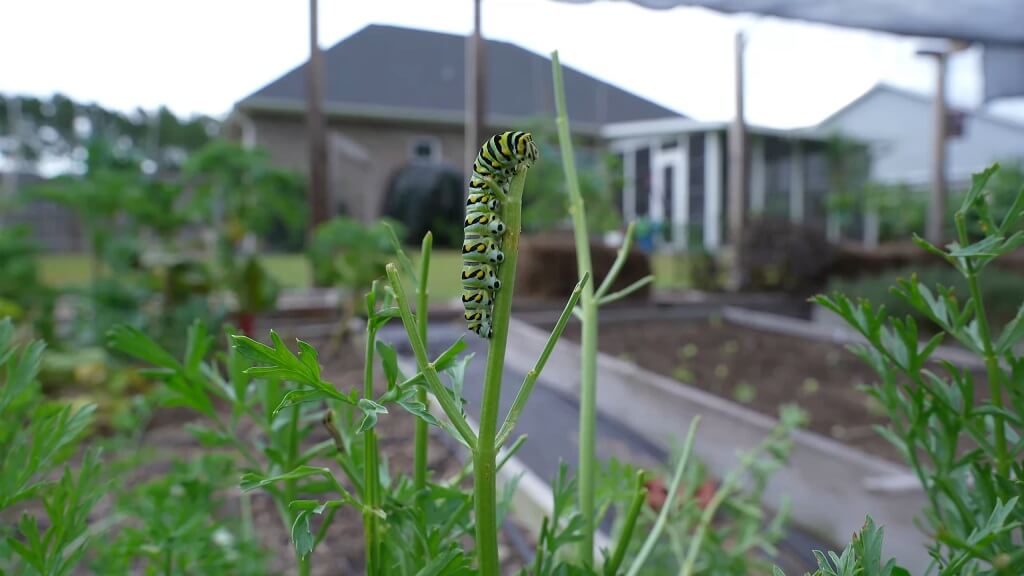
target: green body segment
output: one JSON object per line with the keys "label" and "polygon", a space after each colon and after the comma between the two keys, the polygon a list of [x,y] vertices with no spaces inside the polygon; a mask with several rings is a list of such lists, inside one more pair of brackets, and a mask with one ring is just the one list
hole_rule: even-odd
{"label": "green body segment", "polygon": [[464,231],[467,236],[472,235],[499,237],[503,235],[506,228],[503,222],[494,213],[481,212],[477,213],[471,213],[467,215],[464,221]]}
{"label": "green body segment", "polygon": [[490,310],[493,304],[493,299],[491,293],[487,290],[480,289],[478,290],[463,290],[461,298],[464,308],[467,310],[481,309]]}
{"label": "green body segment", "polygon": [[500,283],[494,268],[487,264],[465,263],[462,269],[461,277],[464,288],[482,288],[493,291],[500,290]]}
{"label": "green body segment", "polygon": [[466,262],[475,262],[486,263],[494,265],[501,264],[504,260],[504,255],[494,240],[487,238],[469,237],[464,240],[462,251],[463,260]]}

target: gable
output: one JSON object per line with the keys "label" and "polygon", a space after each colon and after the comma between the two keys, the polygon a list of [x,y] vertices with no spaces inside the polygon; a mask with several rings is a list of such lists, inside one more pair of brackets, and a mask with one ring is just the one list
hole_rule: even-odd
{"label": "gable", "polygon": [[[465,106],[465,36],[386,26],[371,25],[324,51],[325,85],[325,108],[329,113],[361,115],[385,118],[415,118],[462,123]],[[485,60],[487,66],[486,109],[490,121],[521,120],[536,117],[551,117],[554,113],[550,64],[548,59],[509,43],[487,40]],[[606,123],[682,116],[676,112],[566,66],[564,72],[570,120],[582,126],[596,127]],[[246,109],[303,109],[305,105],[306,75],[304,63],[239,102],[238,107]]]}

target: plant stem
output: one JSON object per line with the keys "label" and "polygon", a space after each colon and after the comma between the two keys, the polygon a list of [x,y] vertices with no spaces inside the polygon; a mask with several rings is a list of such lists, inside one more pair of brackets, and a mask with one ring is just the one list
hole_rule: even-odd
{"label": "plant stem", "polygon": [[653,549],[665,526],[669,512],[674,502],[695,438],[700,416],[693,417],[689,428],[682,453],[678,462],[668,489],[666,499],[658,515],[654,525],[644,542],[639,553],[633,561],[626,576],[637,576],[647,558]]}
{"label": "plant stem", "polygon": [[616,543],[614,551],[604,569],[604,574],[612,576],[616,575],[623,561],[644,501],[647,494],[647,490],[644,483],[645,476],[642,470],[636,474],[633,498],[629,507],[624,525]]}
{"label": "plant stem", "polygon": [[[368,576],[374,576],[380,573],[379,556],[380,547],[379,541],[378,518],[374,511],[380,508],[379,495],[379,471],[377,454],[378,446],[374,428],[364,430],[364,502],[369,511],[364,512],[364,524],[366,555],[366,568]],[[373,398],[373,368],[376,331],[368,326],[365,348],[364,385],[363,393],[365,398]]]}
{"label": "plant stem", "polygon": [[428,358],[425,343],[419,335],[415,319],[409,307],[409,303],[397,266],[393,263],[389,263],[386,267],[389,282],[395,294],[395,298],[405,330],[416,359],[418,369],[422,372],[428,386],[461,439],[472,452],[476,450],[477,436],[469,425],[452,396],[441,381],[434,365]]}
{"label": "plant stem", "polygon": [[507,228],[502,244],[505,260],[498,273],[501,288],[495,294],[492,315],[492,331],[486,364],[477,445],[474,455],[475,491],[474,495],[477,551],[480,574],[484,576],[497,576],[500,569],[497,546],[496,436],[499,416],[500,396],[508,331],[515,281],[515,276],[521,227],[521,204],[527,169],[521,168],[512,179],[507,200],[503,206],[503,218]]}
{"label": "plant stem", "polygon": [[[583,520],[582,537],[579,543],[579,555],[585,566],[593,564],[595,526],[594,521],[596,468],[595,463],[596,393],[597,307],[593,285],[589,283],[584,287],[581,299],[581,322],[580,415],[578,467],[578,506]],[[578,275],[580,279],[593,272],[590,255],[586,215],[577,177],[568,119],[561,68],[557,50],[551,54],[557,116],[557,126],[561,156],[570,198],[569,205],[573,223]]]}
{"label": "plant stem", "polygon": [[501,446],[513,431],[537,380],[558,341],[562,334],[570,316],[580,297],[583,287],[589,282],[589,274],[585,274],[577,284],[561,314],[532,370],[528,372],[515,398],[498,435],[497,445]]}
{"label": "plant stem", "polygon": [[[426,489],[428,456],[428,425],[422,418],[416,418],[415,429],[414,485],[417,495],[417,520],[422,534],[426,534],[426,514],[424,508],[424,494]],[[427,311],[429,294],[428,285],[429,271],[432,246],[432,234],[428,231],[424,237],[422,242],[417,294],[416,321],[420,339],[425,343],[428,341],[428,315]],[[421,386],[417,393],[417,400],[425,406],[427,405],[427,391]]]}
{"label": "plant stem", "polygon": [[[964,258],[964,273],[968,282],[969,291],[974,301],[975,316],[979,333],[982,343],[988,383],[992,403],[999,411],[992,416],[994,429],[996,457],[996,464],[999,475],[1008,478],[1011,463],[1007,447],[1004,418],[1000,413],[1003,409],[1002,382],[1003,372],[993,347],[991,335],[978,278],[978,273],[974,267],[974,262],[969,258]],[[960,244],[966,247],[969,243],[964,212],[960,211],[954,216]]]}

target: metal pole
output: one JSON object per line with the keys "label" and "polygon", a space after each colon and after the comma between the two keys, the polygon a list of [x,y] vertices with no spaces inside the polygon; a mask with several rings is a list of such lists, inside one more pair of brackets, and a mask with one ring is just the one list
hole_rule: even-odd
{"label": "metal pole", "polygon": [[936,245],[941,245],[943,241],[943,227],[946,216],[947,193],[946,180],[946,146],[948,113],[945,92],[947,61],[947,54],[943,52],[933,54],[936,64],[936,82],[934,102],[934,121],[932,179],[932,187],[928,213],[926,236],[928,241]]}
{"label": "metal pole", "polygon": [[735,39],[735,116],[729,130],[728,147],[729,169],[728,194],[728,243],[732,246],[734,258],[730,286],[734,290],[742,288],[746,280],[739,264],[741,239],[746,216],[746,207],[748,180],[747,134],[744,116],[744,60],[745,38],[742,31],[737,31]]}
{"label": "metal pole", "polygon": [[322,56],[318,41],[318,0],[310,0],[310,54],[307,66],[307,126],[309,161],[309,201],[310,215],[308,235],[319,225],[327,221],[331,217],[327,192],[327,165],[324,118],[322,109],[324,74]]}
{"label": "metal pole", "polygon": [[467,39],[466,62],[466,99],[465,142],[465,160],[463,165],[469,169],[476,157],[477,151],[484,138],[483,134],[486,129],[485,121],[486,77],[484,70],[485,62],[485,49],[481,31],[481,0],[473,0],[474,10],[474,26],[472,35]]}

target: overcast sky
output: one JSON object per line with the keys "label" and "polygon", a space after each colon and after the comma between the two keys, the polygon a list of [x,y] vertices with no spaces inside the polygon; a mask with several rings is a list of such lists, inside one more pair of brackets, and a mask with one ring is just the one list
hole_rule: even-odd
{"label": "overcast sky", "polygon": [[[698,119],[726,119],[732,111],[733,33],[740,27],[748,33],[747,84],[748,116],[751,122],[782,127],[814,124],[880,80],[926,94],[933,88],[933,64],[914,54],[915,40],[763,18],[725,16],[699,9],[650,11],[625,2],[599,2],[587,5],[566,4],[550,0],[483,0],[483,31],[486,37],[512,42],[544,55],[557,48],[564,63]],[[0,92],[45,95],[58,91],[75,98],[125,110],[167,104],[174,112],[224,115],[234,102],[300,63],[308,54],[308,2],[297,0],[0,0],[4,24],[0,39]],[[370,23],[390,24],[463,34],[472,28],[472,0],[320,0],[320,41],[325,49]],[[949,88],[952,103],[968,108],[981,104],[980,54],[974,49],[953,58]],[[1024,120],[1024,101],[997,106],[996,111]]]}

